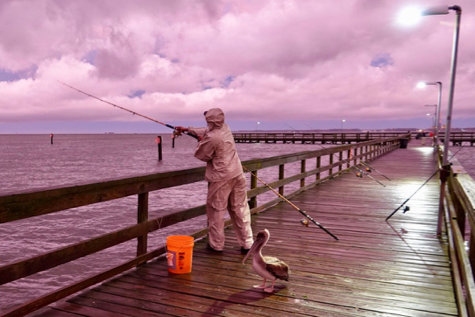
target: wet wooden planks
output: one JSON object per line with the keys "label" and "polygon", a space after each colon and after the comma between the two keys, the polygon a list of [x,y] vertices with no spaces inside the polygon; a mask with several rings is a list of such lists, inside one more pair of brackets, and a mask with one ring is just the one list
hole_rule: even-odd
{"label": "wet wooden planks", "polygon": [[[338,316],[458,316],[454,298],[445,238],[439,239],[435,236],[438,205],[438,182],[436,176],[424,186],[420,187],[436,170],[435,157],[430,147],[407,147],[386,155],[369,163],[392,180],[387,180],[373,171],[371,175],[384,183],[385,188],[367,177],[360,179],[349,173],[294,197],[292,201],[340,239],[336,241],[313,224],[306,228],[299,223],[303,216],[285,202],[254,217],[253,222],[254,234],[267,227],[272,236],[262,253],[276,256],[288,263],[292,270],[290,282],[278,281],[275,293],[269,294],[252,288],[262,281],[252,270],[249,259],[245,266],[232,227],[226,230],[226,249],[221,255],[205,250],[206,241],[198,241],[194,246],[193,269],[191,274],[175,275],[167,272],[165,259],[158,259],[55,306],[43,314],[49,316],[125,316]],[[419,188],[421,189],[407,202],[411,209],[403,214],[402,209],[386,223],[385,218]]]}

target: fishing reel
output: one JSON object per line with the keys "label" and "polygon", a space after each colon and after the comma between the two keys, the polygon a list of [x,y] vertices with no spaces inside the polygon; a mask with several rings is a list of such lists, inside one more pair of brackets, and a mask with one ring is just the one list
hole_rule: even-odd
{"label": "fishing reel", "polygon": [[363,174],[359,172],[357,174],[356,172],[356,177],[362,178],[363,176]]}
{"label": "fishing reel", "polygon": [[300,222],[301,224],[307,227],[309,226],[309,221],[308,220],[304,218],[305,219],[301,219]]}
{"label": "fishing reel", "polygon": [[410,210],[410,207],[409,206],[405,206],[403,210],[403,213],[405,213]]}
{"label": "fishing reel", "polygon": [[366,172],[371,173],[372,169],[371,171],[371,168],[367,167],[366,170]]}
{"label": "fishing reel", "polygon": [[179,138],[177,137],[181,136],[183,131],[176,129],[175,130],[174,128],[172,137],[175,138]]}

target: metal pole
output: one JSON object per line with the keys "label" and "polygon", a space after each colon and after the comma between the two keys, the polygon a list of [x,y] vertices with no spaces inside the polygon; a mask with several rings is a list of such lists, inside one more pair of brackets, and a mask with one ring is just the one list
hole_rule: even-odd
{"label": "metal pole", "polygon": [[460,29],[460,25],[462,10],[460,6],[455,5],[448,8],[450,10],[454,10],[456,13],[456,24],[454,32],[454,36],[452,56],[450,81],[447,116],[445,135],[444,142],[443,165],[440,171],[440,176],[441,184],[439,206],[439,210],[437,230],[437,235],[441,235],[442,231],[444,212],[445,190],[447,178],[450,168],[447,161],[450,141],[451,121],[451,117],[453,105],[455,82],[457,61],[458,45]]}
{"label": "metal pole", "polygon": [[442,84],[441,82],[436,82],[439,87],[438,96],[437,111],[436,120],[437,120],[435,133],[435,137],[436,143],[435,141],[435,145],[436,147],[438,143],[440,124],[440,116],[441,102]]}
{"label": "metal pole", "polygon": [[451,117],[453,106],[454,93],[456,72],[457,61],[458,45],[460,26],[461,17],[462,9],[458,6],[453,6],[448,8],[456,11],[456,24],[454,32],[454,36],[451,69],[450,85],[449,90],[448,106],[446,127],[444,143],[444,149],[443,164],[444,166],[448,164],[447,160],[450,137],[451,123]]}

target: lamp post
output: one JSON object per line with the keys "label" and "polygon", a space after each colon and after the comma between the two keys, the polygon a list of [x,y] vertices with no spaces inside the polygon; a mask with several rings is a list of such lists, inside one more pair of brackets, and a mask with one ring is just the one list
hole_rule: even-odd
{"label": "lamp post", "polygon": [[[433,130],[434,128],[434,136],[438,135],[436,134],[437,128],[436,120],[437,112],[437,105],[425,105],[425,107],[434,107],[434,117],[432,121],[431,119],[431,123]],[[430,116],[430,113],[429,113],[426,115]]]}
{"label": "lamp post", "polygon": [[344,118],[341,122],[341,133],[343,133],[343,126],[346,121]]}
{"label": "lamp post", "polygon": [[438,143],[439,135],[439,131],[441,128],[441,119],[440,115],[441,105],[442,85],[443,84],[440,81],[436,82],[421,82],[417,85],[419,88],[423,88],[428,85],[438,85],[438,102],[436,106],[436,122],[434,134],[435,140],[435,147]]}
{"label": "lamp post", "polygon": [[444,15],[449,13],[449,9],[455,11],[456,17],[456,21],[454,31],[453,47],[452,52],[451,64],[450,81],[447,116],[444,142],[443,165],[439,173],[441,183],[439,203],[439,210],[437,231],[437,235],[441,235],[442,229],[444,209],[445,190],[447,178],[450,170],[450,166],[447,159],[450,140],[451,120],[453,104],[456,72],[460,26],[462,10],[460,6],[456,5],[452,6],[438,6],[429,8],[420,12],[420,15]]}
{"label": "lamp post", "polygon": [[446,127],[444,142],[444,147],[443,164],[446,169],[447,167],[447,160],[450,137],[451,123],[451,119],[453,104],[456,73],[458,46],[460,29],[460,25],[462,10],[460,6],[455,5],[453,6],[442,6],[432,7],[423,11],[422,10],[422,15],[437,15],[448,14],[450,9],[456,12],[456,21],[454,33],[452,56],[451,65],[450,82],[448,104]]}
{"label": "lamp post", "polygon": [[256,133],[258,130],[258,126],[260,123],[261,122],[257,122],[256,125]]}

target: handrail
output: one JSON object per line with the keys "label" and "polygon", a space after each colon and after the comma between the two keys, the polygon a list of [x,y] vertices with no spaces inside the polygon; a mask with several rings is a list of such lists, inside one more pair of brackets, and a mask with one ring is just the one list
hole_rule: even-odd
{"label": "handrail", "polygon": [[327,143],[335,143],[339,142],[346,143],[376,140],[386,138],[402,137],[408,134],[408,132],[331,132],[303,132],[299,131],[291,132],[259,132],[237,132],[233,133],[234,139],[239,143],[248,143],[264,141],[267,143],[272,142],[294,143],[298,142],[305,143],[311,142],[312,143],[318,142]]}
{"label": "handrail", "polygon": [[[475,285],[473,271],[475,264],[475,228],[475,181],[466,173],[460,170],[460,166],[455,165],[451,165],[449,174],[446,184],[447,188],[446,193],[444,210],[445,214],[445,223],[449,240],[449,253],[451,260],[454,286],[457,303],[459,307],[460,316],[466,316],[475,317]],[[466,216],[468,216],[468,222],[470,229],[468,232],[469,236],[466,238]],[[439,147],[439,167],[442,167],[442,151]],[[469,251],[467,254],[465,243],[466,239],[470,242]]]}
{"label": "handrail", "polygon": [[[30,301],[6,312],[3,316],[20,316],[33,311],[118,274],[165,253],[164,247],[148,252],[147,247],[147,235],[151,232],[205,214],[205,206],[201,205],[154,219],[148,219],[148,197],[150,192],[162,189],[203,181],[205,169],[203,167],[184,170],[133,177],[77,186],[57,188],[0,196],[0,224],[17,220],[39,216],[76,207],[99,203],[134,195],[138,195],[137,210],[138,224],[33,257],[17,261],[0,267],[0,285],[49,269],[135,238],[137,238],[137,256],[121,265]],[[283,196],[289,198],[303,191],[349,170],[353,166],[385,154],[399,147],[401,136],[391,138],[374,140],[351,145],[346,145],[246,161],[242,162],[245,167],[256,175],[258,171],[270,167],[279,166],[279,180],[267,184],[274,188],[279,188],[279,192],[283,195],[285,185],[295,182],[300,182],[299,188]],[[251,175],[251,187],[247,194],[250,199],[251,213],[255,214],[283,200],[279,198],[258,205],[257,197],[270,189],[266,186],[259,186]],[[300,161],[300,173],[284,177],[284,165]],[[191,235],[196,238],[204,237],[208,230],[204,228]],[[307,170],[307,161],[315,159],[315,168]],[[322,165],[325,155],[329,158],[329,164]],[[306,185],[306,180],[315,175],[315,180]],[[229,219],[225,225],[231,224]],[[411,137],[408,133],[405,137]]]}
{"label": "handrail", "polygon": [[[252,143],[256,142],[275,143],[279,142],[286,143],[320,143],[324,144],[329,143],[348,143],[348,144],[378,139],[402,136],[410,133],[412,137],[418,138],[422,132],[417,131],[409,132],[362,132],[315,132],[305,131],[283,132],[272,132],[256,131],[254,132],[235,132],[233,135],[237,143]],[[453,145],[461,145],[465,142],[473,146],[475,143],[475,132],[467,131],[454,131],[450,133],[450,140]],[[440,131],[438,135],[439,140],[443,141],[445,137],[445,132]]]}

